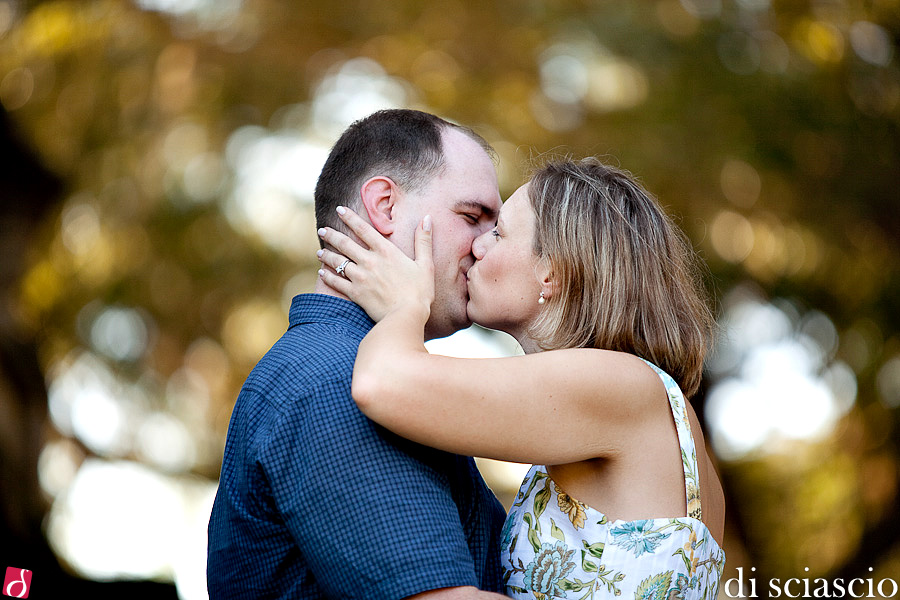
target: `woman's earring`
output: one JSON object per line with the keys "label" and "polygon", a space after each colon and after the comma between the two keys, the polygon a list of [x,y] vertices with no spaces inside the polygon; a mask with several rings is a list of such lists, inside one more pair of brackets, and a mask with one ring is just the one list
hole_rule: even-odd
{"label": "woman's earring", "polygon": [[540,296],[538,300],[538,304],[544,304],[546,300],[545,299],[543,291],[541,291]]}

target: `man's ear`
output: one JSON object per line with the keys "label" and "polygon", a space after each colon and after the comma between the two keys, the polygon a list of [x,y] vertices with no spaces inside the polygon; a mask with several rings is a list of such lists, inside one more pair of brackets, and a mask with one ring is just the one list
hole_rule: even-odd
{"label": "man's ear", "polygon": [[383,235],[387,237],[394,232],[396,224],[394,217],[394,211],[395,205],[399,198],[399,189],[393,180],[385,176],[375,176],[364,182],[360,190],[362,204],[373,227]]}

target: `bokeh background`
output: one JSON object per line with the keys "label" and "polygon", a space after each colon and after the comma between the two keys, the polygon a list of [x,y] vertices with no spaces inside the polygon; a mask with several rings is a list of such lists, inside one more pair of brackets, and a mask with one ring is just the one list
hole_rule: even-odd
{"label": "bokeh background", "polygon": [[[498,149],[501,192],[505,198],[521,183],[531,161],[549,152],[604,156],[636,174],[677,219],[709,266],[709,279],[723,331],[696,405],[717,456],[729,501],[726,578],[740,566],[764,586],[770,578],[900,578],[898,487],[900,392],[900,3],[896,0],[462,0],[381,2],[317,0],[0,0],[0,359],[0,565],[33,570],[33,598],[85,592],[93,597],[205,598],[205,531],[233,401],[247,372],[284,330],[290,297],[313,287],[316,269],[312,190],[329,147],[348,123],[381,107],[415,107],[473,126]],[[479,356],[515,352],[508,338],[475,328],[429,346],[432,351]],[[484,472],[506,503],[522,467],[482,461]]]}

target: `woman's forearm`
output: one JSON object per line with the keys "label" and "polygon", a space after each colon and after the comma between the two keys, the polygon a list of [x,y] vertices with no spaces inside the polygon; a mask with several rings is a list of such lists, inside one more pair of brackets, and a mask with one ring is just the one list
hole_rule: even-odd
{"label": "woman's forearm", "polygon": [[[428,354],[424,344],[424,328],[430,313],[430,308],[425,305],[410,304],[389,313],[373,327],[360,344],[353,372],[352,395],[360,409],[377,422],[381,413],[392,408],[389,404],[396,395],[395,390],[415,385],[413,378],[416,358]],[[401,411],[403,407],[393,407]]]}

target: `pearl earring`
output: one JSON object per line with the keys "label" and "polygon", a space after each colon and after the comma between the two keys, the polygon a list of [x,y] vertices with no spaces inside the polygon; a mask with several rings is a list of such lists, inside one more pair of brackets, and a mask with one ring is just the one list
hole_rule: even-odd
{"label": "pearl earring", "polygon": [[543,291],[542,291],[538,300],[538,304],[544,304],[546,300],[544,296],[544,295]]}

